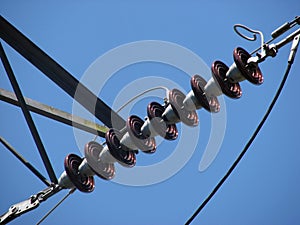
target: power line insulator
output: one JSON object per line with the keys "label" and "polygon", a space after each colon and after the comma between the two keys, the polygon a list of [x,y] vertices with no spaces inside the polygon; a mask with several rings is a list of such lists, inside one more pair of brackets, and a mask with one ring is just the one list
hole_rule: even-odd
{"label": "power line insulator", "polygon": [[156,150],[156,142],[154,138],[152,137],[147,137],[143,135],[142,128],[144,121],[140,118],[138,116],[132,115],[127,120],[126,124],[127,134],[125,134],[121,141],[123,145],[123,139],[126,144],[129,141],[139,149],[144,152],[147,153],[154,153]]}
{"label": "power line insulator", "polygon": [[212,75],[215,81],[217,82],[221,89],[224,94],[229,97],[232,98],[236,99],[241,97],[242,93],[241,87],[240,87],[239,83],[233,83],[228,80],[230,79],[227,79],[226,74],[228,72],[229,68],[223,62],[219,61],[214,61],[211,68],[212,72]]}
{"label": "power line insulator", "polygon": [[114,163],[104,162],[100,159],[99,161],[99,156],[103,150],[103,146],[98,143],[94,141],[93,141],[86,143],[84,150],[86,160],[88,165],[95,174],[101,178],[107,180],[114,178],[115,174],[115,168]]}
{"label": "power line insulator", "polygon": [[168,101],[169,99],[169,104],[166,109],[163,115],[164,118],[171,123],[175,123],[181,121],[188,126],[194,127],[198,125],[199,119],[198,121],[198,116],[195,110],[187,110],[184,106],[183,102],[186,96],[179,90],[177,89],[173,89],[169,92]]}
{"label": "power line insulator", "polygon": [[250,82],[254,84],[259,85],[263,83],[264,79],[261,71],[257,63],[248,63],[248,60],[251,56],[247,51],[240,47],[238,47],[234,49],[233,55],[234,61],[236,65],[242,76]]}
{"label": "power line insulator", "polygon": [[[88,193],[93,191],[95,187],[94,179],[93,176],[87,176],[79,172],[79,167],[83,160],[82,158],[77,155],[73,154],[68,154],[70,155],[67,155],[64,161],[65,172],[62,175],[59,180],[59,185],[65,188],[70,188],[75,187],[80,191]],[[71,181],[72,185],[69,185]]]}
{"label": "power line insulator", "polygon": [[195,109],[205,108],[207,111],[215,113],[220,111],[220,105],[218,100],[216,96],[214,95],[206,95],[205,91],[205,87],[207,83],[202,77],[198,75],[194,75],[191,79],[191,87],[192,89],[187,95],[183,102],[185,108],[190,109],[196,108]]}
{"label": "power line insulator", "polygon": [[106,144],[108,148],[109,153],[122,165],[126,167],[133,167],[136,163],[136,157],[134,151],[134,150],[128,148],[124,145],[120,143],[120,138],[121,140],[122,136],[120,132],[114,129],[109,129],[111,130],[107,131],[105,136],[106,140]]}
{"label": "power line insulator", "polygon": [[167,140],[175,140],[178,136],[178,132],[176,124],[167,124],[165,120],[164,122],[163,116],[162,116],[165,110],[165,107],[160,104],[156,102],[152,102],[148,104],[147,109],[147,113],[148,119],[145,123],[143,127],[147,126],[152,126],[154,131],[154,133],[156,133],[162,137]]}

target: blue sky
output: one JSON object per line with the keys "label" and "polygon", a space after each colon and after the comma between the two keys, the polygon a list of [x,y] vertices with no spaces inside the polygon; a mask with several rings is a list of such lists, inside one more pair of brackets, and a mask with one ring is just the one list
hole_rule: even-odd
{"label": "blue sky", "polygon": [[[88,1],[84,3],[77,1],[50,1],[42,3],[38,1],[1,1],[0,14],[9,21],[77,78],[81,79],[87,69],[97,58],[118,46],[137,41],[148,40],[156,40],[174,43],[184,47],[198,55],[209,67],[214,60],[221,60],[229,66],[233,61],[232,54],[234,47],[241,46],[251,52],[260,42],[247,42],[234,33],[233,25],[239,23],[244,24],[254,29],[262,30],[268,40],[272,31],[283,23],[292,19],[300,12],[300,5],[294,1],[250,1],[210,2],[190,1],[182,2],[176,1],[152,2],[130,1],[119,3]],[[290,46],[280,49],[277,57],[268,59],[260,65],[265,79],[261,86],[255,86],[246,81],[241,83],[243,95],[238,101],[224,97],[226,108],[226,131],[219,154],[207,170],[200,172],[198,166],[209,138],[211,117],[205,110],[199,110],[200,128],[199,139],[196,149],[191,158],[181,170],[169,179],[153,185],[136,187],[104,181],[96,177],[96,190],[89,195],[77,191],[46,219],[43,224],[183,224],[208,194],[233,162],[256,127],[272,98],[284,72]],[[217,194],[196,219],[193,224],[295,224],[299,219],[300,181],[299,124],[298,85],[300,81],[299,55],[298,54],[285,87],[274,110],[249,151],[231,176]],[[71,113],[73,100],[45,76],[8,46],[2,42],[23,92],[26,96]],[[10,205],[23,200],[43,189],[44,185],[37,179],[1,145],[0,150],[0,170],[3,178],[0,190],[0,213],[5,212]],[[183,71],[168,65],[150,62],[134,64],[120,70],[105,84],[99,95],[107,104],[111,105],[121,89],[137,79],[149,76],[159,76],[177,82],[187,94],[190,89],[189,78]],[[45,171],[20,109],[0,101],[0,135],[6,139],[46,176]],[[32,114],[58,177],[63,171],[63,160],[68,153],[82,155],[81,150],[77,145],[72,128],[48,119]],[[67,191],[63,191],[45,202],[37,209],[15,220],[10,224],[35,224]],[[169,156],[180,140],[173,143],[164,142],[159,146],[156,153],[150,156],[143,154],[137,155],[138,165],[150,165]],[[146,105],[151,101],[160,99],[148,97],[134,104],[130,112],[139,115],[142,119],[146,114]],[[9,90],[13,90],[1,66],[0,87]],[[87,135],[86,143],[94,137]]]}

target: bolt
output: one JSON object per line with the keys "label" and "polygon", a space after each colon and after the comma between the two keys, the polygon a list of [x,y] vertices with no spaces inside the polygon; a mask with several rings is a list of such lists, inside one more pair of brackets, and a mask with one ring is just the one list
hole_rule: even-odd
{"label": "bolt", "polygon": [[10,210],[12,213],[16,213],[18,209],[18,207],[16,206],[12,206],[11,205]]}

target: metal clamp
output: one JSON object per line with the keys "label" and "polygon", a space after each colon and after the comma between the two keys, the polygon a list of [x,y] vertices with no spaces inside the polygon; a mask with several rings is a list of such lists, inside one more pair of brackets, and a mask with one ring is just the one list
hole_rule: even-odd
{"label": "metal clamp", "polygon": [[41,202],[45,201],[50,197],[61,190],[61,189],[57,184],[53,184],[35,195],[33,195],[28,199],[24,201],[18,203],[11,206],[6,213],[0,216],[0,224],[6,224],[16,218],[27,212],[31,211],[39,206]]}

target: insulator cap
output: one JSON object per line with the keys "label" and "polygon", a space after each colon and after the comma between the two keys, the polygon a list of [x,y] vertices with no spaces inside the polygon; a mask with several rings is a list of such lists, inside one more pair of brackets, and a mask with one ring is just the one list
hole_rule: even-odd
{"label": "insulator cap", "polygon": [[136,163],[136,158],[135,153],[133,150],[125,149],[126,147],[122,145],[121,146],[120,140],[122,136],[120,132],[114,129],[111,129],[107,131],[105,135],[106,141],[107,146],[111,155],[123,166],[128,167],[133,167]]}
{"label": "insulator cap", "polygon": [[76,188],[80,191],[88,193],[93,191],[95,187],[94,179],[93,176],[86,176],[79,173],[79,167],[83,159],[78,156],[74,154],[70,154],[68,155],[67,155],[64,161],[64,165],[66,173],[69,178]]}
{"label": "insulator cap", "polygon": [[247,51],[240,47],[238,47],[234,49],[233,55],[234,61],[237,67],[240,71],[242,75],[243,76],[250,82],[254,84],[259,85],[263,83],[264,79],[261,71],[258,65],[253,63],[248,64],[247,62],[248,60],[251,56]]}
{"label": "insulator cap", "polygon": [[218,100],[216,96],[207,96],[204,91],[204,87],[205,87],[207,83],[202,77],[198,75],[194,75],[191,79],[191,87],[197,100],[203,108],[205,108],[207,111],[215,113],[220,111],[220,105]]}
{"label": "insulator cap", "polygon": [[232,83],[227,79],[226,78],[226,74],[229,69],[223,62],[219,61],[214,61],[211,68],[212,72],[212,75],[215,80],[219,85],[223,93],[227,96],[231,98],[235,98],[236,99],[241,97],[242,93],[241,87],[240,87],[239,83]]}
{"label": "insulator cap", "polygon": [[183,102],[185,98],[185,96],[180,90],[176,89],[172,89],[169,93],[169,102],[171,105],[173,110],[179,119],[185,124],[193,127],[198,125],[199,119],[198,121],[198,116],[195,110],[187,111],[183,106]]}
{"label": "insulator cap", "polygon": [[94,141],[91,141],[86,144],[84,149],[85,157],[89,166],[96,175],[103,179],[108,180],[112,179],[115,175],[115,167],[113,163],[106,163],[99,160],[99,156],[103,149],[103,146],[98,143]]}
{"label": "insulator cap", "polygon": [[150,121],[155,130],[159,135],[167,140],[175,140],[178,136],[178,132],[176,124],[166,124],[165,122],[161,122],[162,118],[162,115],[165,109],[162,105],[156,102],[152,102],[148,104],[147,109],[147,114]]}
{"label": "insulator cap", "polygon": [[154,153],[156,150],[156,142],[154,138],[152,137],[145,137],[142,132],[141,129],[144,123],[144,121],[140,118],[138,116],[132,115],[127,119],[126,126],[127,131],[129,134],[131,140],[137,148],[146,153]]}

